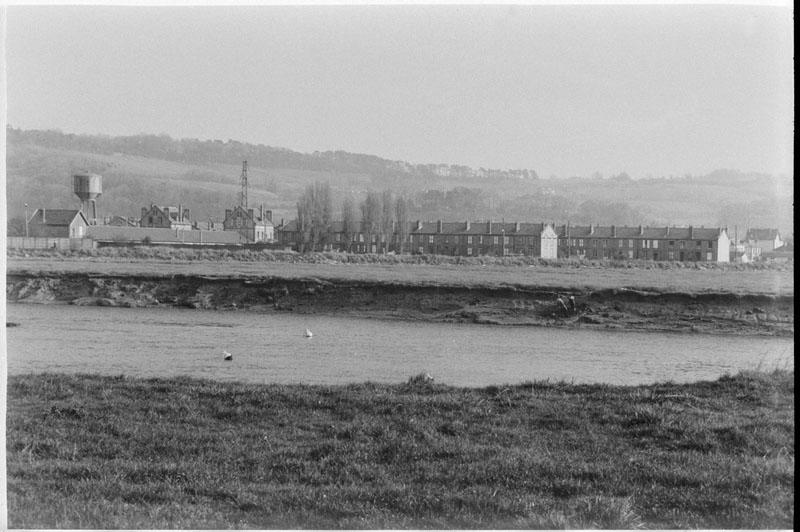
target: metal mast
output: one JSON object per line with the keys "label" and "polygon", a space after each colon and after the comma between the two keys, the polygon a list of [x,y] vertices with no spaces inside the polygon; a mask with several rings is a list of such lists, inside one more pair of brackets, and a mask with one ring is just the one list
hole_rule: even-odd
{"label": "metal mast", "polygon": [[241,186],[240,201],[240,205],[242,209],[247,210],[248,203],[247,190],[248,186],[247,181],[247,160],[243,161],[241,179],[240,177]]}

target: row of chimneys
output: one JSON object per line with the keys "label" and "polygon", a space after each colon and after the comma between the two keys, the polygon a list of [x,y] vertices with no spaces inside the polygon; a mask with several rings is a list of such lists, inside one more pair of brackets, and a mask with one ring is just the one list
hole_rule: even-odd
{"label": "row of chimneys", "polygon": [[[617,236],[617,228],[615,225],[611,225],[612,238]],[[692,239],[694,238],[694,227],[690,225],[688,228],[690,234],[689,238]],[[589,233],[590,235],[594,234],[595,230],[595,225],[591,223]],[[644,235],[644,226],[638,225],[639,235]],[[670,227],[666,225],[665,230],[665,236],[670,236]],[[565,232],[569,232],[569,224],[565,224]]]}
{"label": "row of chimneys", "polygon": [[[443,221],[438,219],[437,224],[437,232],[442,234],[443,230]],[[492,229],[493,223],[490,219],[487,223],[487,233],[492,234]],[[521,229],[521,222],[514,222],[514,232],[519,232]],[[416,225],[416,230],[418,231],[422,230],[423,226],[423,222],[421,220],[417,220]],[[465,231],[469,231],[471,228],[471,222],[466,220],[465,225]]]}

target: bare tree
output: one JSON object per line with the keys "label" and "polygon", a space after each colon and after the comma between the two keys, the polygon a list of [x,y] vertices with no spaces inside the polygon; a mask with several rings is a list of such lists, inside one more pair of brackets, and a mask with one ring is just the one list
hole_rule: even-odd
{"label": "bare tree", "polygon": [[397,242],[397,250],[401,255],[404,251],[405,244],[408,237],[409,228],[408,211],[408,202],[404,196],[400,196],[396,199],[395,206],[396,232]]}
{"label": "bare tree", "polygon": [[379,232],[380,219],[382,210],[381,203],[381,194],[374,192],[368,192],[364,201],[361,205],[362,219],[362,226],[367,242],[367,251],[372,253],[372,240]]}
{"label": "bare tree", "polygon": [[381,212],[379,226],[380,239],[382,243],[383,252],[386,253],[392,232],[392,223],[394,219],[393,206],[393,195],[391,191],[387,189],[382,193],[381,200]]}
{"label": "bare tree", "polygon": [[355,206],[353,200],[349,197],[344,199],[342,207],[342,229],[344,241],[345,251],[349,253],[351,250],[354,236],[357,232],[357,226],[358,222],[356,218]]}
{"label": "bare tree", "polygon": [[297,205],[298,215],[298,230],[300,234],[299,252],[323,250],[329,242],[332,219],[332,210],[330,184],[317,182],[307,186],[303,194],[298,201]]}

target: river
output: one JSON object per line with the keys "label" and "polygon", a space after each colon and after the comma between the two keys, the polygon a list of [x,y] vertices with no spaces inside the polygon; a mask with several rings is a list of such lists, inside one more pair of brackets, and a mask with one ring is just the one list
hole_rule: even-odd
{"label": "river", "polygon": [[[793,369],[794,346],[792,338],[730,337],[695,334],[675,334],[407,322],[330,316],[180,309],[84,307],[61,305],[8,304],[6,320],[20,325],[7,328],[7,366],[9,375],[34,372],[88,373],[150,377],[186,376],[253,383],[337,384],[369,381],[396,384],[424,371],[440,382],[460,386],[487,386],[547,379],[579,383],[642,384],[667,381],[684,382],[715,378],[744,369],[783,367]],[[225,362],[222,351],[231,352],[233,359]],[[307,328],[313,332],[313,338],[303,337]]]}

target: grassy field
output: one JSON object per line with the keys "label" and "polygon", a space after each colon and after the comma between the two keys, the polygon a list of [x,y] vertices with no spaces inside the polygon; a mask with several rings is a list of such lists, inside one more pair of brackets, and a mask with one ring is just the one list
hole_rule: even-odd
{"label": "grassy field", "polygon": [[794,513],[794,372],[777,371],[724,377],[713,382],[622,387],[541,382],[477,389],[447,387],[419,377],[397,385],[302,386],[250,385],[179,379],[146,380],[121,377],[38,375],[10,377],[8,384],[8,525],[13,528],[778,528],[792,528]]}
{"label": "grassy field", "polygon": [[451,285],[486,286],[509,285],[587,289],[619,288],[623,287],[670,292],[723,292],[741,294],[793,295],[794,285],[793,266],[751,267],[728,265],[684,265],[677,263],[602,263],[586,261],[548,261],[514,258],[402,257],[358,256],[338,254],[318,254],[306,256],[268,252],[215,252],[171,250],[131,250],[129,256],[122,250],[95,251],[92,255],[48,253],[28,257],[13,253],[7,257],[8,273],[23,271],[47,273],[70,272],[129,275],[270,276],[290,278],[314,277],[324,279]]}

